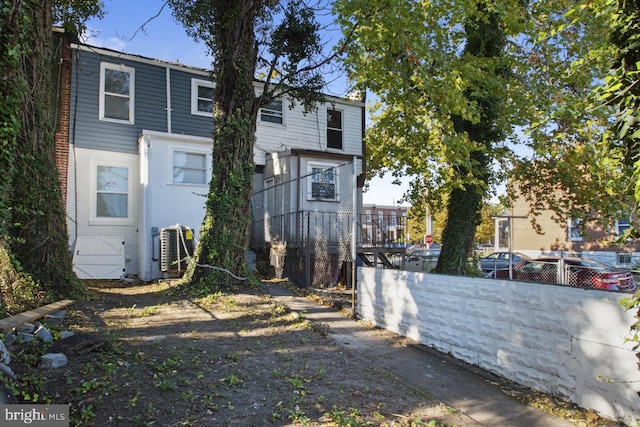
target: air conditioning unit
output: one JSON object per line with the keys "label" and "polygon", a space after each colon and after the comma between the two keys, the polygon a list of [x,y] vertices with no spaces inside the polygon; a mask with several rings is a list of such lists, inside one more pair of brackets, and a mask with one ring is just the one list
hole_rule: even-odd
{"label": "air conditioning unit", "polygon": [[191,229],[185,226],[177,224],[178,225],[162,228],[159,237],[160,243],[160,269],[164,274],[181,276],[186,269],[194,250],[194,244],[193,233]]}

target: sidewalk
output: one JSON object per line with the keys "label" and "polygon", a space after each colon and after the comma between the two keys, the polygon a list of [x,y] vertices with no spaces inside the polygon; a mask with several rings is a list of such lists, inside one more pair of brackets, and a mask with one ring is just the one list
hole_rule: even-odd
{"label": "sidewalk", "polygon": [[438,352],[417,344],[413,341],[385,330],[369,328],[329,308],[295,295],[292,291],[278,284],[270,283],[264,287],[276,302],[288,306],[291,310],[303,313],[304,318],[322,326],[330,338],[338,344],[362,355],[373,364],[388,370],[404,382],[424,390],[435,398],[460,412],[468,421],[464,426],[557,427],[574,425],[569,422],[527,405],[506,395],[495,386],[489,383],[483,376],[490,377],[489,373],[466,366]]}

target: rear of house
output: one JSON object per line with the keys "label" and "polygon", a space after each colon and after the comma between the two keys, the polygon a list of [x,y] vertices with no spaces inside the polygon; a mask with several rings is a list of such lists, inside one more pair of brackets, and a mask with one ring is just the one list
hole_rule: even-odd
{"label": "rear of house", "polygon": [[[164,255],[160,232],[178,224],[189,229],[196,241],[204,214],[204,204],[211,175],[213,85],[209,79],[209,71],[77,43],[68,45],[68,85],[62,90],[63,120],[68,118],[67,144],[58,142],[58,160],[66,193],[70,247],[73,253],[75,270],[80,278],[114,278],[133,276],[148,280],[164,276],[161,259]],[[357,174],[362,174],[363,103],[359,101],[329,97],[316,111],[306,115],[297,107],[289,110],[288,99],[279,100],[264,108],[259,115],[254,159],[256,166],[254,189],[259,192],[266,186],[272,185],[280,176],[271,165],[275,157],[283,165],[288,162],[287,173],[294,176],[319,165],[323,168],[356,158]],[[300,192],[287,201],[272,202],[272,214],[294,206],[304,209],[320,209]],[[264,217],[266,210],[258,205],[248,215]],[[334,210],[339,209],[340,199],[322,201]]]}

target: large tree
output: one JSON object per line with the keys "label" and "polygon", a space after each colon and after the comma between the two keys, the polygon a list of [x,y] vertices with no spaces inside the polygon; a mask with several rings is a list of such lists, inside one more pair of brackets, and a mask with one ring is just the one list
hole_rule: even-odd
{"label": "large tree", "polygon": [[[301,102],[307,110],[315,107],[320,100],[324,82],[314,58],[321,53],[321,45],[313,9],[300,0],[279,1],[263,0],[168,0],[177,19],[185,25],[189,34],[205,43],[213,56],[214,108],[213,160],[212,174],[200,240],[194,257],[196,261],[187,272],[189,280],[205,291],[234,283],[237,277],[244,276],[251,217],[250,197],[252,193],[255,168],[253,156],[257,115],[260,107],[266,105],[276,97],[286,97]],[[257,94],[255,85],[256,77],[262,81]]]}
{"label": "large tree", "polygon": [[522,31],[524,11],[511,1],[508,8],[494,2],[458,1],[417,2],[408,0],[337,0],[335,9],[345,33],[354,32],[354,42],[349,45],[346,63],[356,86],[370,91],[378,101],[372,112],[373,123],[367,135],[370,167],[377,172],[389,170],[397,177],[406,175],[419,177],[411,183],[410,197],[415,201],[425,200],[435,211],[440,208],[443,193],[448,195],[448,220],[443,235],[443,249],[437,270],[458,275],[464,271],[467,255],[472,248],[482,203],[495,179],[491,166],[506,155],[502,145],[503,134],[510,134],[517,120],[509,103],[521,102],[524,95],[518,88],[518,80],[508,72],[512,67],[504,53],[509,35],[514,36]]}
{"label": "large tree", "polygon": [[[441,272],[458,273],[464,270],[464,253],[470,249],[481,199],[491,195],[496,184],[508,179],[518,191],[506,196],[523,195],[531,202],[531,218],[549,208],[561,219],[576,216],[609,220],[629,210],[628,166],[620,167],[621,151],[599,141],[611,113],[610,107],[595,108],[593,89],[606,74],[611,51],[605,41],[607,26],[603,15],[594,14],[588,1],[545,0],[532,2],[458,0],[423,2],[404,0],[336,0],[336,7],[343,29],[356,32],[346,60],[355,84],[370,91],[379,102],[373,106],[373,124],[368,131],[369,171],[380,174],[390,170],[395,177],[414,176],[408,196],[415,203],[425,201],[438,211],[442,194],[449,194],[449,219],[443,242]],[[616,198],[598,197],[604,193]]]}
{"label": "large tree", "polygon": [[[49,298],[69,297],[77,284],[72,268],[68,245],[65,215],[55,163],[55,155],[53,103],[52,69],[59,63],[52,58],[52,37],[53,23],[67,23],[67,29],[80,30],[87,17],[101,13],[101,3],[96,0],[6,0],[2,2],[2,17],[0,31],[0,68],[2,75],[0,86],[3,101],[0,110],[2,144],[0,167],[3,178],[0,187],[0,246],[2,262],[2,301],[7,302],[6,293],[14,291],[10,281],[18,280],[15,271],[20,272],[32,279],[37,286],[23,288]],[[23,295],[24,301],[33,301],[33,295]],[[15,300],[21,297],[14,295],[9,298]]]}

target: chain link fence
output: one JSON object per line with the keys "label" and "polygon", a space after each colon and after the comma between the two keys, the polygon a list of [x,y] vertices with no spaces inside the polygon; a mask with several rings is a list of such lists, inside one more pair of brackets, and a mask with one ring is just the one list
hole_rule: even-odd
{"label": "chain link fence", "polygon": [[523,262],[513,267],[513,279],[516,280],[555,284],[618,291],[635,291],[636,287],[634,277],[631,271],[614,268],[594,261],[583,259],[559,259],[557,260],[532,260]]}
{"label": "chain link fence", "polygon": [[278,176],[265,180],[265,188],[252,195],[253,217],[251,246],[263,261],[262,267],[271,269],[277,278],[287,277],[291,281],[302,286],[320,287],[349,282],[353,259],[353,221],[355,209],[354,194],[357,185],[353,161],[333,166],[326,163],[308,162],[307,173],[299,177]]}

